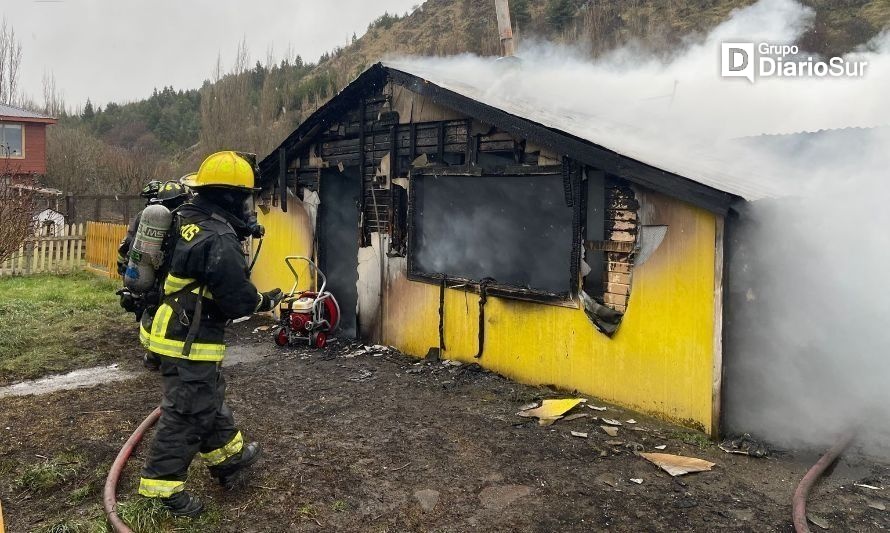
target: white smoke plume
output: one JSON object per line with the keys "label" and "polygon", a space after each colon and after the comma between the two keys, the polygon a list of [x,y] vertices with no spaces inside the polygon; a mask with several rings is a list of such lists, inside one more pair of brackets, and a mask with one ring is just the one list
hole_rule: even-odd
{"label": "white smoke plume", "polygon": [[[890,400],[890,280],[885,273],[890,261],[890,127],[890,33],[883,33],[847,58],[868,63],[865,77],[842,79],[793,78],[727,79],[720,76],[720,43],[744,41],[792,44],[812,25],[813,11],[793,0],[763,0],[736,12],[706,36],[693,36],[666,61],[632,44],[593,61],[571,47],[521,41],[518,66],[470,55],[446,58],[395,58],[390,65],[450,86],[472,90],[487,104],[525,109],[545,119],[560,120],[571,126],[571,132],[642,160],[697,179],[697,172],[732,176],[748,199],[770,198],[749,203],[734,238],[741,239],[743,252],[731,258],[728,321],[745,334],[728,333],[726,381],[728,421],[733,429],[751,431],[777,443],[823,445],[849,424],[863,427],[860,440],[874,453],[882,436],[890,435],[890,418],[884,414]],[[784,135],[739,142],[741,137],[852,127],[869,128],[801,138],[801,145]]]}

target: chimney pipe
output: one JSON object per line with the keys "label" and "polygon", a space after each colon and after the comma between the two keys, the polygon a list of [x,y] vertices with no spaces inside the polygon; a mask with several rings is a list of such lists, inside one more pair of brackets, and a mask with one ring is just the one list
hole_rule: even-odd
{"label": "chimney pipe", "polygon": [[510,57],[514,56],[514,42],[509,7],[509,0],[495,0],[497,16],[499,34],[502,47],[503,57]]}

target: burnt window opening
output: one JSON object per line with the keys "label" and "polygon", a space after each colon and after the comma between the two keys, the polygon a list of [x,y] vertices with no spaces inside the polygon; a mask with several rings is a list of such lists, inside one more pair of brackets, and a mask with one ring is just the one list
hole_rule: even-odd
{"label": "burnt window opening", "polygon": [[560,174],[471,176],[432,173],[411,176],[408,222],[409,229],[408,263],[409,279],[438,283],[445,277],[451,285],[463,285],[472,291],[484,284],[490,294],[553,303],[570,302],[577,289],[580,236],[579,226],[581,202],[579,196],[580,178],[570,178],[575,197],[567,198],[564,176]]}
{"label": "burnt window opening", "polygon": [[590,268],[583,281],[584,293],[593,300],[585,302],[585,307],[594,323],[601,331],[609,335],[615,332],[628,305],[639,232],[638,217],[639,204],[632,188],[626,180],[588,168],[586,174],[585,247],[585,263]]}
{"label": "burnt window opening", "polygon": [[391,214],[392,218],[391,227],[391,232],[388,253],[390,257],[404,257],[407,253],[408,231],[408,193],[407,189],[398,184],[393,183],[391,187],[391,193],[392,205]]}

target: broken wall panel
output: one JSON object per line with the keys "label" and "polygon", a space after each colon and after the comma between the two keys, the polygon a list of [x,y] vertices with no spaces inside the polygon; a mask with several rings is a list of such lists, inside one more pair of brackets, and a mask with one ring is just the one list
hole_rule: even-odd
{"label": "broken wall panel", "polygon": [[[634,258],[633,249],[638,231],[636,211],[640,208],[633,190],[626,181],[608,174],[605,181],[606,208],[605,213],[605,237],[608,242],[625,244],[627,251],[616,251],[607,253],[605,259],[605,270],[602,281],[603,291],[603,298],[605,305],[617,311],[625,312],[631,291],[631,276]],[[615,250],[621,250],[620,246]]]}

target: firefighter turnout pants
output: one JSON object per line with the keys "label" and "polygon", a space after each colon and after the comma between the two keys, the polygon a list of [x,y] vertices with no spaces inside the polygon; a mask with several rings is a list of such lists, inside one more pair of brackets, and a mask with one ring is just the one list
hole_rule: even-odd
{"label": "firefighter turnout pants", "polygon": [[236,429],[232,412],[224,403],[226,384],[220,367],[217,363],[192,361],[161,356],[161,373],[163,384],[162,412],[140,481],[139,494],[154,498],[167,498],[184,489],[189,465],[197,452],[212,471],[228,459],[241,453],[244,444],[241,433]]}

